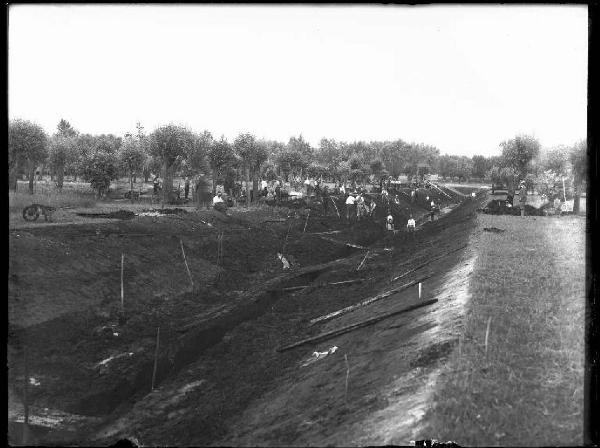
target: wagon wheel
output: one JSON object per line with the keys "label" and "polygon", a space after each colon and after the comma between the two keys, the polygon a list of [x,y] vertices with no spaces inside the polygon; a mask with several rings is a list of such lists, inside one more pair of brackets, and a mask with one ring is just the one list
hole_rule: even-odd
{"label": "wagon wheel", "polygon": [[39,211],[37,207],[33,206],[29,206],[24,208],[22,214],[23,218],[27,221],[34,221],[38,219],[39,217]]}

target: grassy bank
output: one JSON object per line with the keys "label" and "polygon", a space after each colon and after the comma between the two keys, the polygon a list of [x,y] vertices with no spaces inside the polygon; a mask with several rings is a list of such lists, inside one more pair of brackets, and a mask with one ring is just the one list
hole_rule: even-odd
{"label": "grassy bank", "polygon": [[[520,217],[479,215],[476,242],[480,254],[470,284],[472,298],[461,341],[444,368],[437,384],[432,407],[424,419],[426,425],[420,437],[454,441],[461,445],[536,445],[582,445],[584,344],[585,272],[585,219],[581,217]],[[506,229],[503,233],[482,232],[483,227]]]}

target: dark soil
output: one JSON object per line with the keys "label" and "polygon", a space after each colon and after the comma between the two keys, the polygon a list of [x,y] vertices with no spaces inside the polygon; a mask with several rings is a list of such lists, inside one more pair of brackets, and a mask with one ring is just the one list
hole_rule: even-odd
{"label": "dark soil", "polygon": [[93,218],[108,218],[126,220],[134,218],[136,216],[134,212],[125,210],[119,210],[119,211],[107,213],[75,213],[79,216]]}
{"label": "dark soil", "polygon": [[[477,203],[468,201],[442,219],[424,225],[413,240],[403,233],[390,243],[400,250],[384,253],[367,262],[359,274],[368,280],[337,288],[309,288],[293,294],[272,291],[286,286],[346,280],[357,276],[356,268],[365,253],[344,243],[383,248],[385,207],[379,201],[373,218],[346,224],[343,199],[336,200],[342,220],[331,206],[327,217],[322,214],[322,204],[315,203],[296,209],[296,215],[281,221],[290,212],[281,207],[273,223],[266,223],[264,213],[230,211],[232,215],[226,219],[215,212],[186,213],[180,209],[168,212],[182,217],[141,217],[132,221],[36,229],[10,233],[11,258],[9,281],[9,389],[18,397],[22,397],[24,347],[27,351],[30,375],[40,379],[41,385],[29,391],[30,404],[86,415],[100,416],[107,421],[126,414],[136,401],[142,408],[151,384],[157,330],[160,326],[160,346],[155,386],[202,377],[208,385],[198,402],[191,393],[178,406],[193,409],[178,418],[176,424],[154,414],[151,405],[129,422],[143,439],[166,444],[208,445],[227,436],[232,419],[293,371],[304,352],[292,351],[281,354],[274,350],[285,342],[317,333],[320,327],[306,327],[306,320],[365,298],[390,277],[390,268],[404,265],[410,253],[418,263],[464,241]],[[410,213],[427,208],[422,197],[414,205],[402,198],[391,208],[402,226]],[[72,435],[71,443],[112,443],[115,439],[94,441],[95,425]],[[124,312],[120,306],[120,255],[124,254]],[[285,272],[276,256],[283,248],[293,268]],[[313,233],[339,229],[330,242]],[[194,283],[193,291],[183,261],[182,243]],[[223,232],[223,258],[217,259],[218,233]],[[49,444],[67,442],[50,432],[44,440]],[[442,195],[430,193],[442,207],[451,202]],[[312,271],[302,269],[336,260],[342,260]],[[130,352],[134,355],[117,357],[101,366],[100,361]],[[104,217],[125,216],[117,212]]]}

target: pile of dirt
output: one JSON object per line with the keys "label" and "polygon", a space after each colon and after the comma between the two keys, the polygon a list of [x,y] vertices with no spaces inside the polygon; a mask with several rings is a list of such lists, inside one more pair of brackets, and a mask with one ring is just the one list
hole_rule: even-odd
{"label": "pile of dirt", "polygon": [[75,213],[79,216],[91,218],[104,218],[117,219],[126,220],[134,218],[136,215],[134,212],[126,210],[119,210],[115,212],[105,213]]}

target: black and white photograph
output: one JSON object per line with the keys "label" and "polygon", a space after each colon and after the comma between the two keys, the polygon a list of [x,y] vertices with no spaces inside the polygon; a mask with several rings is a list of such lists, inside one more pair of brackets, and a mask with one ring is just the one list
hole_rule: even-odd
{"label": "black and white photograph", "polygon": [[586,279],[591,185],[588,143],[588,4],[428,4],[7,4],[8,216],[7,443],[11,446],[265,446],[580,446],[591,442],[586,431]]}

